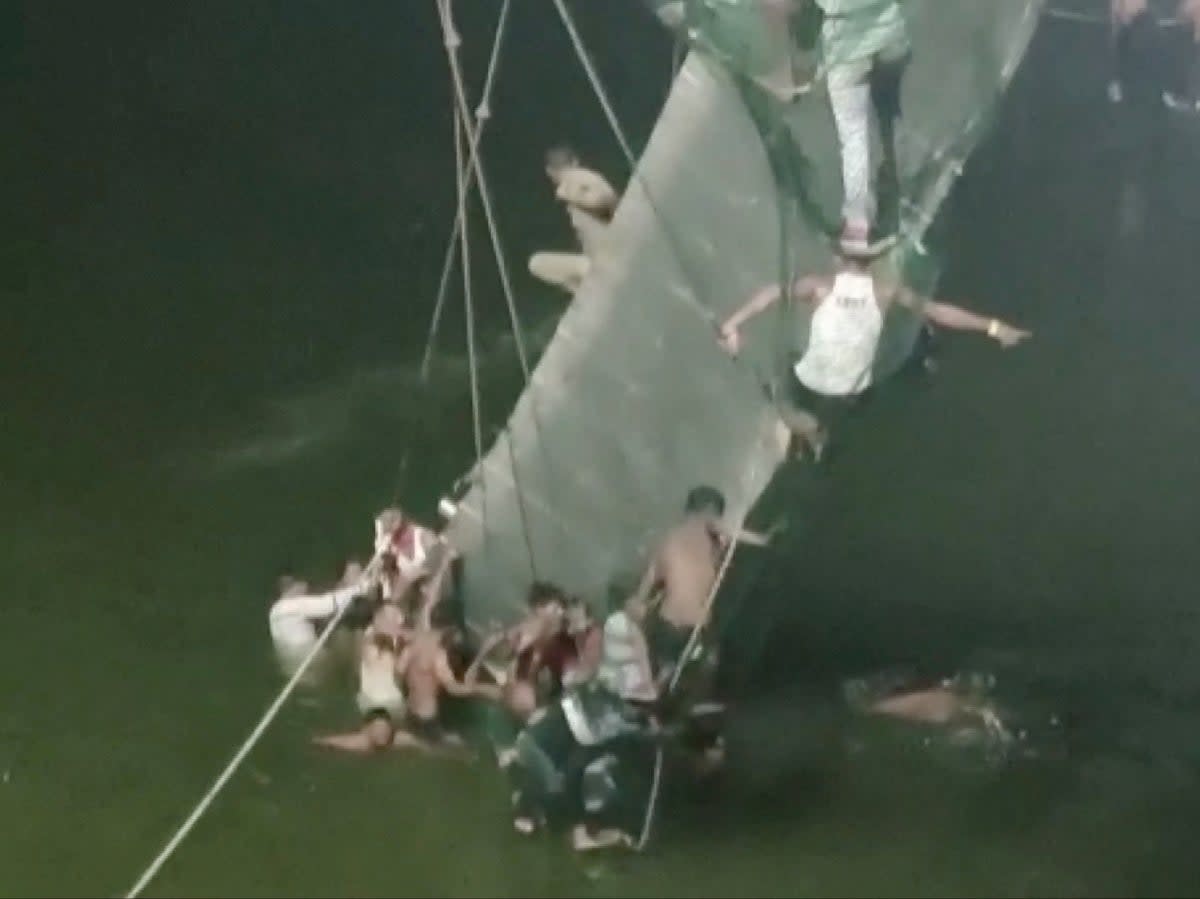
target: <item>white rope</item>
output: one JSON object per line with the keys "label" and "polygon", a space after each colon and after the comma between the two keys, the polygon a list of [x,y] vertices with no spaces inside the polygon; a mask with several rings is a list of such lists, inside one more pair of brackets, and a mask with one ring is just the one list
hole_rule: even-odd
{"label": "white rope", "polygon": [[469,155],[469,162],[473,169],[508,310],[516,348],[525,383],[529,382],[531,374],[524,341],[523,331],[517,310],[506,259],[492,206],[490,189],[482,165],[482,161],[477,151],[479,139],[479,132],[471,123],[458,53],[458,48],[461,42],[454,24],[451,0],[438,0],[438,7],[445,39],[445,44],[453,83],[455,99],[472,151]]}
{"label": "white rope", "polygon": [[[504,0],[499,16],[493,41],[491,55],[480,102],[474,115],[478,123],[475,139],[470,145],[465,166],[459,165],[458,179],[465,179],[466,191],[460,195],[444,258],[437,297],[420,369],[420,376],[423,382],[427,379],[449,287],[449,283],[458,244],[461,221],[465,213],[465,195],[469,192],[474,180],[474,160],[491,114],[490,101],[501,55],[501,51],[507,29],[511,0]],[[446,38],[455,42],[455,49],[461,41],[456,33],[449,33]]]}
{"label": "white rope", "polygon": [[[479,391],[477,353],[475,337],[471,259],[468,235],[468,219],[465,214],[460,220],[459,242],[462,261],[464,312],[465,316],[468,368],[474,445],[477,465],[482,465],[483,453],[481,401]],[[464,155],[463,148],[464,133],[461,117],[456,113],[454,119],[454,139],[456,162],[461,163]],[[465,193],[465,180],[459,167],[458,190],[461,198]]]}
{"label": "white rope", "polygon": [[[710,618],[713,604],[726,576],[738,545],[737,535],[742,531],[740,521],[724,552],[723,557],[704,605],[702,617],[693,628],[665,691],[667,696],[674,692],[684,668]],[[663,761],[663,751],[660,745],[656,751],[653,779],[641,833],[635,847],[638,852],[643,850],[650,838],[660,790]]]}
{"label": "white rope", "polygon": [[[274,720],[302,678],[326,644],[335,629],[353,604],[352,600],[346,602],[328,622],[317,641],[222,772],[182,824],[126,895],[126,899],[135,899],[156,876],[188,835],[258,742],[267,728]],[[363,575],[363,582],[372,577],[379,562],[378,554],[368,566]]]}

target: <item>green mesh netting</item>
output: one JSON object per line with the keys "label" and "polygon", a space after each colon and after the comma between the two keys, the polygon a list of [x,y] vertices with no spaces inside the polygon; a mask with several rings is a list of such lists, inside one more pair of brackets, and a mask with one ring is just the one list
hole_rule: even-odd
{"label": "green mesh netting", "polygon": [[[749,325],[742,357],[731,361],[715,344],[715,324],[764,284],[831,269],[831,241],[839,226],[842,197],[840,156],[827,95],[821,87],[789,104],[762,89],[762,78],[788,67],[800,78],[821,70],[821,19],[809,6],[780,26],[760,0],[690,0],[683,9],[689,53],[582,288],[563,317],[503,435],[488,452],[450,526],[450,536],[464,552],[462,586],[468,619],[477,624],[518,615],[532,578],[549,579],[595,602],[602,602],[612,581],[635,574],[655,538],[680,515],[686,490],[703,482],[725,492],[731,521],[747,515],[783,459],[775,411],[763,389],[806,344],[807,320],[793,309]],[[913,53],[902,83],[902,110],[897,139],[896,197],[880,199],[899,221],[900,244],[882,264],[924,294],[932,291],[939,267],[921,241],[993,111],[1032,35],[1042,0],[901,0]],[[919,325],[915,316],[898,311],[889,318],[877,360],[877,378],[896,369],[910,353]],[[864,5],[864,0],[819,0],[824,5]],[[850,43],[873,39],[849,30]]]}

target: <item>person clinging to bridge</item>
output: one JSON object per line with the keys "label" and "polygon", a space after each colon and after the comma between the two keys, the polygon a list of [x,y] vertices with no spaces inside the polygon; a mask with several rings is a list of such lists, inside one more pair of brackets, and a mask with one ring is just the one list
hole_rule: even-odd
{"label": "person clinging to bridge", "polygon": [[[812,0],[822,11],[821,40],[821,68],[825,73],[829,99],[839,141],[843,184],[842,245],[859,251],[872,241],[872,228],[876,226],[877,195],[885,192],[889,200],[889,219],[898,219],[898,195],[895,129],[901,111],[900,94],[901,80],[912,51],[905,19],[897,0]],[[877,191],[871,156],[871,111],[873,107],[883,155]],[[888,229],[899,223],[888,221]]]}
{"label": "person clinging to bridge", "polygon": [[1175,90],[1167,90],[1164,96],[1164,102],[1171,108],[1177,111],[1200,113],[1200,0],[1178,0],[1177,18],[1185,33],[1185,51]]}
{"label": "person clinging to bridge", "polygon": [[[698,638],[710,615],[723,559],[732,535],[722,520],[725,510],[725,498],[717,489],[702,485],[690,490],[685,501],[683,518],[665,533],[654,549],[635,595],[642,602],[656,610],[646,626],[658,676],[672,676],[675,668],[690,661],[684,654],[704,654]],[[765,546],[770,536],[744,531],[737,536],[743,542]]]}
{"label": "person clinging to bridge", "polygon": [[[895,303],[945,329],[985,334],[1007,349],[1031,337],[1030,332],[947,303],[920,296],[907,287],[872,274],[869,257],[843,251],[837,257],[837,271],[828,275],[810,275],[794,280],[787,299],[811,311],[807,345],[793,367],[794,379],[788,379],[791,390],[777,397],[781,419],[793,436],[793,451],[802,456],[808,449],[819,462],[828,437],[827,422],[871,387],[874,363],[883,330],[885,312]],[[741,326],[781,300],[782,289],[774,283],[759,290],[720,326],[718,344],[735,357],[741,348]]]}
{"label": "person clinging to bridge", "polygon": [[555,190],[556,199],[564,205],[581,248],[581,252],[564,252],[544,251],[533,254],[529,261],[529,271],[540,280],[574,294],[590,270],[595,258],[608,223],[619,201],[619,195],[604,175],[582,165],[574,150],[559,146],[548,151],[545,166],[546,174]]}

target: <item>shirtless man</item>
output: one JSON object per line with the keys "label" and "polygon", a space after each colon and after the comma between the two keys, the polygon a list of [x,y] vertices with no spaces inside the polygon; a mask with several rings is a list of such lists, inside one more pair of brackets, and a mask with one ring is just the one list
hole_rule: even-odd
{"label": "shirtless man", "polygon": [[[982,333],[1009,349],[1032,335],[996,318],[988,318],[950,304],[919,296],[908,288],[873,275],[868,258],[842,250],[837,270],[832,275],[800,277],[793,283],[790,299],[811,308],[808,344],[795,366],[794,400],[783,403],[779,414],[795,439],[794,448],[800,456],[808,448],[819,462],[826,443],[827,433],[821,418],[847,405],[871,386],[873,368],[887,310],[895,302],[933,324],[951,330]],[[741,326],[780,301],[782,291],[776,283],[759,290],[719,328],[719,345],[735,357],[741,348]]]}
{"label": "shirtless man", "polygon": [[[680,658],[694,631],[706,623],[713,600],[713,591],[723,555],[731,535],[721,520],[725,509],[725,498],[713,487],[699,486],[690,491],[685,501],[684,518],[665,535],[656,550],[634,596],[648,604],[656,592],[662,590],[656,617],[649,626],[654,659],[660,674],[688,661]],[[768,542],[769,537],[744,530],[736,536],[742,542],[762,546]]]}
{"label": "shirtless man", "polygon": [[574,151],[565,147],[554,147],[546,155],[546,173],[555,189],[555,197],[566,206],[569,217],[582,249],[579,253],[537,252],[529,259],[529,271],[538,279],[574,294],[590,270],[606,227],[620,199],[612,185],[601,174],[582,166]]}
{"label": "shirtless man", "polygon": [[476,684],[477,664],[472,664],[462,683],[454,676],[447,649],[449,631],[445,629],[420,629],[413,631],[396,664],[396,674],[403,684],[407,700],[407,713],[395,737],[396,745],[404,745],[428,751],[438,747],[462,748],[461,738],[444,730],[439,722],[440,702],[443,693],[458,697],[491,697],[494,693],[484,685]]}

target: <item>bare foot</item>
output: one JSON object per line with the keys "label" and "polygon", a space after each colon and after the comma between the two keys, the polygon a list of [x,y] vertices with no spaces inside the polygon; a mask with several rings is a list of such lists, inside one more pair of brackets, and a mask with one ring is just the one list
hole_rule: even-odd
{"label": "bare foot", "polygon": [[615,829],[603,829],[592,835],[584,824],[577,824],[572,832],[572,845],[575,850],[581,852],[594,851],[619,847],[631,849],[635,846],[632,838],[623,832]]}

